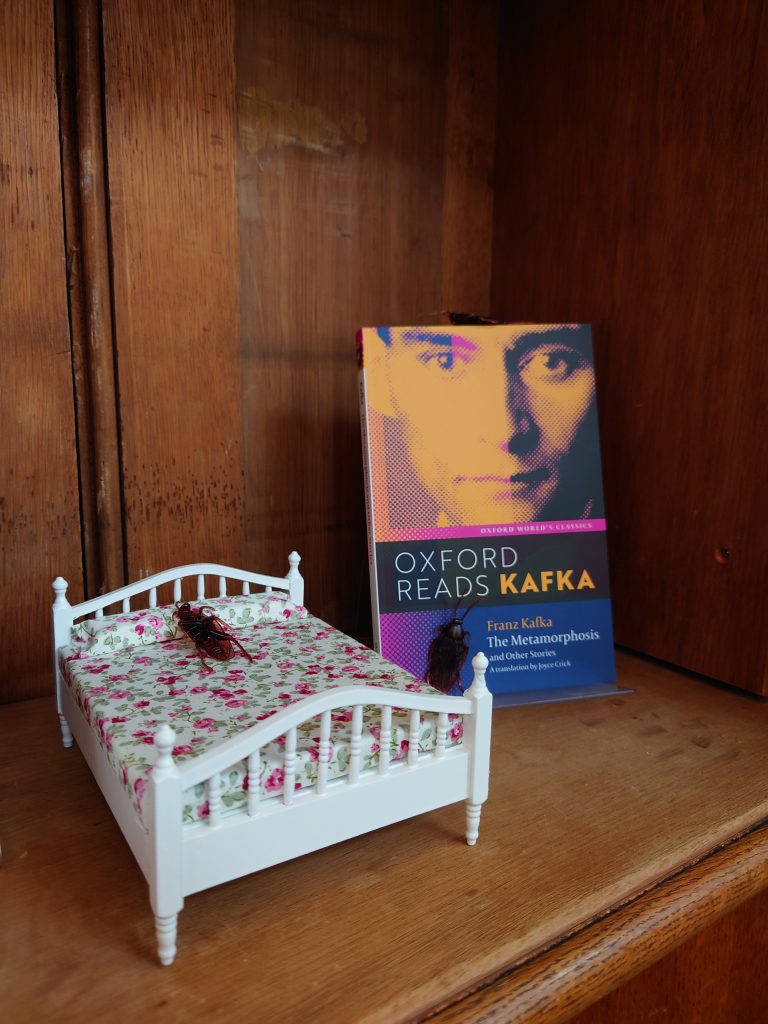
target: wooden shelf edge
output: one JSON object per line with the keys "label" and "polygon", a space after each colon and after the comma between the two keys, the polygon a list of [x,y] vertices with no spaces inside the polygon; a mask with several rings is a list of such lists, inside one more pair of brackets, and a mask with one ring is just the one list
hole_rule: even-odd
{"label": "wooden shelf edge", "polygon": [[597,920],[570,937],[518,965],[510,967],[480,987],[420,1018],[434,1024],[460,1024],[489,1022],[511,1024],[563,1024],[736,907],[768,886],[768,822],[760,822],[748,833]]}

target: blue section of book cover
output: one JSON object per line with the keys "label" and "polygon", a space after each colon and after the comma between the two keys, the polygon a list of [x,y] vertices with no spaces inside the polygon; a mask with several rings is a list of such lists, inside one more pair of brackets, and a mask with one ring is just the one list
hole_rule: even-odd
{"label": "blue section of book cover", "polygon": [[[472,655],[482,650],[489,662],[485,678],[494,695],[545,689],[583,687],[615,681],[615,665],[612,641],[611,607],[608,598],[574,603],[488,606],[470,609],[463,622],[467,635],[466,641]],[[384,614],[381,618],[382,644],[388,651],[387,656],[421,679],[426,674],[429,645],[446,621],[445,612],[431,611]],[[473,678],[469,657],[461,670],[461,687],[468,688]]]}

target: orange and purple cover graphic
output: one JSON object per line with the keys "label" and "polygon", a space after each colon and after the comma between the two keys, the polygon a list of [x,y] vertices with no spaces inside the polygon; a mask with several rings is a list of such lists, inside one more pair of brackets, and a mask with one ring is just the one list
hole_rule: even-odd
{"label": "orange and purple cover graphic", "polygon": [[[357,337],[375,645],[384,656],[423,678],[431,639],[453,614],[464,615],[471,656],[481,649],[489,660],[487,681],[499,704],[616,692],[591,330],[588,326],[567,324],[482,326],[380,327],[362,329]],[[471,682],[470,658],[463,669],[462,686]]]}

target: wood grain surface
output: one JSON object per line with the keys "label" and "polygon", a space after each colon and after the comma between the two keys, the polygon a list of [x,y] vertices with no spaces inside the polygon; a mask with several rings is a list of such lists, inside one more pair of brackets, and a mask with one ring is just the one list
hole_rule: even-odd
{"label": "wood grain surface", "polygon": [[[520,992],[536,997],[516,1020],[550,1020],[541,1009],[547,998],[574,1011],[633,973],[764,884],[768,851],[762,835],[738,845],[710,872],[703,859],[768,817],[768,770],[764,755],[768,707],[748,696],[664,669],[650,661],[620,656],[620,679],[638,690],[634,696],[495,712],[490,796],[475,849],[462,842],[463,808],[458,804],[189,898],[180,919],[180,956],[172,969],[158,968],[146,886],[78,751],[61,748],[53,702],[30,702],[0,709],[0,773],[9,782],[0,795],[0,827],[4,856],[4,927],[0,932],[0,989],[14,1021],[113,1014],[118,991],[123,1020],[172,1011],[177,1019],[236,1020],[252,1014],[270,1022],[399,1021],[422,1019],[483,989],[489,997],[520,967]],[[574,934],[570,959],[559,964],[574,984],[570,990],[556,972],[557,960],[542,959],[544,987],[525,988],[537,961]],[[601,944],[584,942],[596,920]],[[680,875],[701,860],[703,875]],[[671,879],[656,905],[652,891]],[[651,903],[631,903],[646,892]]]}
{"label": "wood grain surface", "polygon": [[170,566],[200,560],[242,565],[244,552],[242,433],[240,374],[238,242],[235,182],[235,117],[234,18],[228,0],[144,3],[116,0],[103,7],[105,108],[122,455],[127,575],[132,580]]}
{"label": "wood grain surface", "polygon": [[0,361],[0,428],[4,449],[0,479],[0,557],[3,585],[0,600],[4,659],[0,671],[0,703],[50,692],[49,615],[51,600],[50,580],[61,573],[71,581],[75,595],[82,594],[82,568],[69,332],[68,328],[52,4],[39,1],[4,3],[0,8],[0,138],[4,141],[0,158],[0,294],[2,354]]}
{"label": "wood grain surface", "polygon": [[[743,918],[750,919],[757,913],[751,904],[742,916],[731,911],[749,900],[764,905],[768,883],[768,828],[763,827],[694,865],[543,953],[430,1017],[437,1024],[501,1021],[510,1024],[549,1024],[628,1021],[627,1011],[636,1013],[637,1021],[670,1012],[669,1000],[654,989],[657,976],[674,973],[674,963],[688,972],[691,984],[688,992],[678,989],[673,1003],[677,1012],[671,1021],[734,1022],[735,1002],[728,1003],[727,989],[713,997],[713,969],[723,974],[736,967],[740,958],[751,959],[752,935],[743,950],[730,950],[719,943],[725,929],[743,929]],[[745,1005],[758,1008],[756,1016],[746,1018],[757,1023],[765,1020],[761,1000],[767,989],[759,972],[731,994]],[[660,965],[627,989],[622,987],[639,969],[660,960]],[[695,950],[682,950],[668,962],[663,958],[694,935]],[[578,1013],[606,993],[612,993],[595,1008]],[[690,990],[695,984],[699,998],[692,999]],[[703,947],[709,949],[710,963],[702,953]],[[731,912],[722,927],[719,918]]]}
{"label": "wood grain surface", "polygon": [[[58,0],[56,32],[43,8],[9,5],[4,60],[10,77],[22,53],[36,58],[8,95],[8,136],[48,154],[46,170],[23,179],[23,191],[50,219],[50,244],[38,216],[25,236],[17,222],[4,283],[20,310],[18,329],[7,319],[15,357],[4,364],[13,391],[28,387],[40,366],[28,336],[53,338],[60,365],[24,406],[41,430],[31,449],[14,452],[26,475],[8,482],[6,504],[30,502],[23,538],[15,506],[7,538],[9,561],[35,576],[35,628],[45,631],[48,578],[62,572],[80,587],[78,500],[82,508],[85,574],[89,592],[199,557],[283,572],[287,550],[301,550],[312,609],[358,637],[371,635],[354,340],[362,323],[432,322],[442,308],[488,308],[498,1],[380,5],[372,0],[301,2],[132,3]],[[51,493],[70,556],[41,571],[37,559]],[[58,42],[62,179],[58,175],[53,42]],[[13,698],[41,693],[43,676],[28,677],[6,691]],[[59,190],[64,187],[68,258],[64,261]],[[74,361],[71,368],[65,314],[68,286]],[[2,183],[15,196],[14,160]],[[37,331],[49,315],[60,316],[54,330]],[[47,439],[55,421],[53,467]],[[13,130],[17,118],[25,124],[26,141]],[[21,625],[31,610],[16,603]],[[78,448],[72,422],[73,378]],[[5,436],[19,434],[15,420]]]}
{"label": "wood grain surface", "polygon": [[[237,2],[238,196],[240,248],[246,535],[249,565],[296,546],[306,561],[308,604],[321,616],[357,636],[371,635],[354,335],[361,325],[432,322],[443,305],[487,305],[490,288],[490,168],[495,104],[494,66],[497,4],[379,2],[364,0],[344,4],[287,0],[258,3]],[[465,124],[476,115],[475,132],[465,133]]]}
{"label": "wood grain surface", "polygon": [[766,161],[768,154],[768,28],[762,3],[699,4],[678,0],[659,5],[560,1],[550,4],[506,4],[499,77],[493,293],[495,313],[510,319],[587,321],[594,327],[616,631],[618,642],[728,682],[766,694],[768,531],[766,473],[768,462],[768,368],[764,341],[768,299],[761,271],[768,261]]}
{"label": "wood grain surface", "polygon": [[74,391],[77,431],[78,465],[86,597],[94,596],[125,584],[124,548],[118,420],[118,402],[112,316],[112,291],[107,197],[108,185],[104,157],[100,3],[96,0],[57,0],[55,6],[62,177]]}
{"label": "wood grain surface", "polygon": [[448,0],[449,21],[448,60],[446,75],[443,219],[442,230],[442,309],[489,315],[490,303],[493,221],[493,184],[496,120],[497,56],[499,35],[500,5],[492,0]]}
{"label": "wood grain surface", "polygon": [[764,890],[737,910],[728,914],[572,1020],[572,1024],[644,1024],[648,1021],[660,1020],[710,1024],[764,1024],[768,1019],[768,980],[764,969],[765,949],[768,942],[768,891]]}

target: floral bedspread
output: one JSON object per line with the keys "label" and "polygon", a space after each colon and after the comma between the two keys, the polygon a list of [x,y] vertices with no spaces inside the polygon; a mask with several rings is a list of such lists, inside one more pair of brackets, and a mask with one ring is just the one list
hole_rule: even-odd
{"label": "floral bedspread", "polygon": [[[229,662],[201,661],[192,643],[185,638],[117,651],[109,656],[88,656],[73,647],[61,649],[59,657],[65,678],[141,818],[142,800],[154,760],[154,731],[165,721],[177,732],[173,755],[179,765],[311,694],[337,686],[357,683],[436,695],[437,691],[317,618],[310,616],[286,622],[267,623],[237,630],[237,636],[254,660],[250,663],[241,653]],[[312,719],[297,730],[296,789],[316,782],[319,750],[319,719]],[[351,709],[332,714],[330,779],[341,777],[348,770]],[[283,792],[283,737],[261,749],[260,790],[265,797]],[[224,811],[240,809],[247,799],[248,780],[244,761],[221,773]],[[378,709],[365,708],[362,742],[363,769],[377,765],[380,734]],[[390,758],[395,761],[408,755],[408,712],[393,712]],[[183,822],[198,823],[209,815],[203,784],[184,793]],[[422,714],[418,749],[425,751],[435,748],[436,715]],[[450,715],[448,743],[457,743],[462,737],[462,718]]]}

